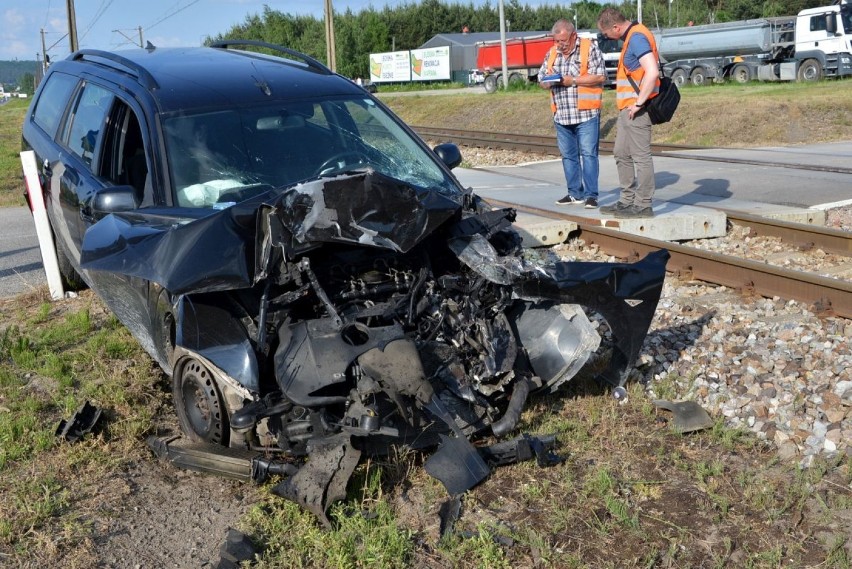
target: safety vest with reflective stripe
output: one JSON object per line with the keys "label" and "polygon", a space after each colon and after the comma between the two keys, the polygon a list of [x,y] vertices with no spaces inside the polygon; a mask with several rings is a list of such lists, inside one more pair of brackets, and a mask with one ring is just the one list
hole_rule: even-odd
{"label": "safety vest with reflective stripe", "polygon": [[[578,101],[578,110],[589,110],[600,109],[602,106],[602,100],[603,86],[593,87],[577,85]],[[579,63],[580,75],[584,75],[588,73],[588,61],[592,40],[588,38],[580,38],[580,63]],[[547,74],[553,74],[553,66],[558,53],[556,46],[552,46],[548,53],[547,62]],[[551,108],[554,115],[557,111],[557,108],[553,91],[551,89]]]}
{"label": "safety vest with reflective stripe", "polygon": [[[624,57],[631,37],[636,33],[640,33],[646,37],[652,49],[655,60],[659,66],[659,57],[654,37],[648,28],[641,24],[633,24],[626,35],[618,64],[616,80],[617,108],[621,110],[633,105],[637,100],[637,92],[627,78],[631,77],[640,90],[645,71],[640,65],[635,71],[628,71],[624,63]],[[655,98],[659,93],[660,82],[658,77],[654,90],[648,98]]]}

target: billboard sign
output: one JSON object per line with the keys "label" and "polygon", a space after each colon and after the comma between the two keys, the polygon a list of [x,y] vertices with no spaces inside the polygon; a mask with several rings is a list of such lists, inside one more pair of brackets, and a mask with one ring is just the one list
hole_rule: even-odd
{"label": "billboard sign", "polygon": [[385,52],[384,53],[370,54],[370,81],[374,83],[389,82],[406,82],[411,80],[411,67],[409,63],[409,51]]}
{"label": "billboard sign", "polygon": [[449,80],[451,77],[450,62],[450,48],[446,46],[431,48],[410,50],[411,72],[411,77],[413,81],[441,80]]}

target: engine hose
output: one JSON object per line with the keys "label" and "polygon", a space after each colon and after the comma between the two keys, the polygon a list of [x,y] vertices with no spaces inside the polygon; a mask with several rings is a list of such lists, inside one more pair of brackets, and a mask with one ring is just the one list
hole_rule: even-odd
{"label": "engine hose", "polygon": [[522,378],[515,386],[507,408],[503,416],[491,425],[494,436],[500,437],[511,431],[516,426],[524,407],[532,385],[531,381],[527,378]]}

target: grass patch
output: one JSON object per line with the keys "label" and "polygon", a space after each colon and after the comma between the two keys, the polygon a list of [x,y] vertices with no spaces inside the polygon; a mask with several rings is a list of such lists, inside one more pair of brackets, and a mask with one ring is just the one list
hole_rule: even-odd
{"label": "grass patch", "polygon": [[0,107],[0,207],[19,206],[27,205],[24,198],[25,186],[20,161],[22,124],[30,99],[12,99]]}

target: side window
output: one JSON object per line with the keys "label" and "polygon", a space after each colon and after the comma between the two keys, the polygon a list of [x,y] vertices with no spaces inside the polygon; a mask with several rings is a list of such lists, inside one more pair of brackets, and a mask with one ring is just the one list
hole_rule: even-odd
{"label": "side window", "polygon": [[134,110],[120,98],[116,97],[113,107],[108,119],[102,144],[102,150],[98,153],[102,157],[94,173],[108,180],[115,185],[128,185],[133,187],[137,206],[142,207],[153,205],[154,195],[143,134],[142,127]]}
{"label": "side window", "polygon": [[825,15],[812,16],[810,19],[810,31],[826,31],[827,27]]}
{"label": "side window", "polygon": [[67,132],[65,141],[70,150],[88,164],[91,165],[100,134],[104,131],[105,124],[113,99],[112,93],[94,84],[87,84],[78,100],[71,119],[71,125]]}
{"label": "side window", "polygon": [[49,76],[36,104],[32,120],[49,135],[55,137],[61,120],[70,98],[78,80],[72,76],[57,72]]}

